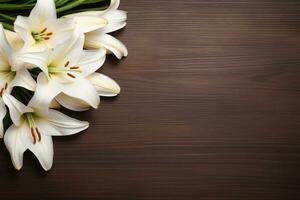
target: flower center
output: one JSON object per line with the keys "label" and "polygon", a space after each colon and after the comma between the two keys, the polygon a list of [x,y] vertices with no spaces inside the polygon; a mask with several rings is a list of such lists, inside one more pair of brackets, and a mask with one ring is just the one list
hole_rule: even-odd
{"label": "flower center", "polygon": [[53,32],[47,32],[47,28],[44,28],[43,30],[39,32],[33,31],[31,33],[32,36],[36,42],[40,42],[48,40],[53,36]]}
{"label": "flower center", "polygon": [[25,118],[26,118],[29,125],[31,131],[31,135],[33,139],[33,143],[36,144],[38,138],[39,143],[41,140],[41,135],[39,129],[38,129],[34,120],[33,114],[31,113],[25,113],[24,116],[25,114]]}
{"label": "flower center", "polygon": [[48,66],[48,70],[49,74],[51,74],[62,73],[74,79],[76,78],[76,75],[73,74],[76,73],[74,74],[79,73],[83,72],[81,71],[79,66],[71,66],[69,65],[70,63],[71,62],[67,61],[64,66],[63,68],[59,67]]}

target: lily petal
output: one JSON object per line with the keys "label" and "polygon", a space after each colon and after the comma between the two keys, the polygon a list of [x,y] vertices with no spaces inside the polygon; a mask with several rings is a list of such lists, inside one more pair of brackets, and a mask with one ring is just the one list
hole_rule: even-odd
{"label": "lily petal", "polygon": [[127,12],[122,10],[114,10],[107,12],[103,15],[100,17],[103,17],[110,23],[125,22],[127,19]]}
{"label": "lily petal", "polygon": [[19,126],[21,122],[21,116],[25,113],[33,112],[33,110],[29,107],[26,106],[22,103],[13,97],[12,95],[8,94],[5,93],[2,98],[3,98],[4,103],[8,106],[9,110],[10,116],[13,122],[16,126]]}
{"label": "lily petal", "polygon": [[88,80],[78,77],[77,76],[77,80],[72,83],[68,84],[62,85],[62,92],[69,96],[79,99],[84,101],[94,108],[97,108],[100,102],[100,99],[95,88],[93,86]]}
{"label": "lily petal", "polygon": [[84,33],[90,32],[104,27],[108,24],[108,21],[104,18],[96,16],[86,16],[82,15],[84,16],[75,16],[71,18],[75,21],[75,22],[80,28],[80,30]]}
{"label": "lily petal", "polygon": [[7,112],[5,105],[5,104],[1,98],[0,100],[0,138],[3,138],[4,127],[3,126],[3,120]]}
{"label": "lily petal", "polygon": [[100,50],[94,51],[92,50],[88,51],[84,51],[80,60],[78,64],[79,65],[81,70],[82,70],[82,76],[85,77],[93,73],[99,69],[104,63],[106,58],[106,50],[103,48],[98,49]]}
{"label": "lily petal", "polygon": [[90,107],[91,106],[84,101],[73,97],[71,97],[63,93],[60,93],[57,97],[56,95],[56,99],[59,103],[59,104],[68,109],[71,110],[79,112],[88,110]]}
{"label": "lily petal", "polygon": [[99,96],[111,97],[116,96],[120,93],[121,89],[120,87],[114,80],[103,74],[98,73],[94,73],[86,78],[93,84],[97,91]]}
{"label": "lily petal", "polygon": [[26,130],[26,126],[25,125],[18,127],[14,124],[9,127],[4,136],[4,142],[11,156],[11,159],[14,166],[17,170],[20,170],[22,168],[23,164],[23,155],[27,148],[26,141],[28,140],[23,141],[21,136],[27,133],[25,132],[30,130]]}
{"label": "lily petal", "polygon": [[119,30],[123,28],[128,24],[126,23],[127,17],[127,12],[119,10],[115,10],[106,13],[103,16],[108,22],[107,26],[106,26],[101,29],[98,30],[102,32],[103,33],[110,33]]}
{"label": "lily petal", "polygon": [[35,156],[36,156],[44,170],[46,170],[47,171],[51,169],[53,162],[53,146],[52,137],[47,135],[43,134],[41,141],[36,143],[37,144],[29,143],[28,149],[32,152],[33,152]]}
{"label": "lily petal", "polygon": [[[35,44],[35,41],[31,35],[31,29],[30,31],[31,26],[37,26],[39,22],[35,19],[30,21],[27,17],[19,16],[18,16],[14,24],[14,29],[17,34],[20,36],[26,45],[30,46]],[[32,25],[32,23],[36,23],[34,24]]]}
{"label": "lily petal", "polygon": [[23,50],[16,53],[11,57],[10,62],[11,65],[13,70],[16,71],[20,70],[22,68],[26,65],[28,65],[28,68],[32,68],[37,67],[41,69],[45,74],[48,74],[47,59],[49,52],[46,51],[42,52],[27,52],[24,48]]}
{"label": "lily petal", "polygon": [[35,6],[32,10],[29,17],[32,18],[38,18],[42,21],[45,21],[51,19],[55,19],[57,18],[56,13],[56,9],[54,0],[37,0],[37,2]]}
{"label": "lily petal", "polygon": [[62,44],[56,47],[51,55],[49,59],[51,64],[54,65],[60,66],[65,64],[65,62],[70,61],[72,61],[72,63],[70,63],[70,65],[75,64],[77,64],[81,56],[81,52],[83,51],[84,41],[84,34],[79,32],[77,31],[79,30],[75,30],[67,44]]}
{"label": "lily petal", "polygon": [[25,88],[31,91],[34,91],[36,86],[36,83],[28,71],[28,70],[23,68],[23,69],[20,70],[16,72],[16,75],[11,84],[11,87],[15,87],[17,86]]}
{"label": "lily petal", "polygon": [[53,109],[57,109],[61,108],[61,107],[58,101],[54,99],[51,101],[51,102],[49,107]]}
{"label": "lily petal", "polygon": [[48,114],[44,117],[48,120],[47,121],[43,120],[38,120],[37,123],[39,129],[44,131],[43,135],[56,136],[63,136],[72,135],[80,132],[88,128],[89,127],[89,123],[85,121],[81,121],[70,117],[62,113],[55,110],[50,109]]}
{"label": "lily petal", "polygon": [[111,2],[109,8],[108,7],[107,11],[114,10],[118,9],[118,8],[120,4],[120,0],[111,0]]}
{"label": "lily petal", "polygon": [[98,34],[97,31],[95,31],[91,32],[86,34],[85,43],[85,47],[88,48],[95,48],[97,49],[103,47],[105,48],[114,54],[115,54],[118,59],[120,59],[124,56],[125,58],[128,54],[128,51],[125,45],[121,42],[115,38],[107,34]]}
{"label": "lily petal", "polygon": [[[72,35],[75,29],[75,24],[73,20],[67,19],[52,19],[45,22],[45,26],[47,26],[50,30],[54,30],[55,31],[54,36],[49,41],[48,39],[48,44],[47,44],[49,49],[55,48],[56,46],[61,44],[65,45],[67,42],[70,43],[70,37],[72,40]],[[79,34],[77,33],[76,33],[77,35]]]}
{"label": "lily petal", "polygon": [[54,81],[50,80],[48,80],[45,74],[41,73],[40,73],[37,79],[37,86],[34,95],[30,101],[28,105],[31,107],[36,108],[45,109],[43,110],[48,111],[49,106],[52,100],[61,92],[60,85]]}
{"label": "lily petal", "polygon": [[12,47],[16,50],[21,49],[23,47],[24,43],[24,42],[20,36],[16,33],[12,31],[6,30],[5,29],[5,34],[8,41],[11,47]]}
{"label": "lily petal", "polygon": [[0,56],[6,58],[12,53],[12,49],[7,40],[6,36],[4,32],[4,29],[1,23],[0,24]]}

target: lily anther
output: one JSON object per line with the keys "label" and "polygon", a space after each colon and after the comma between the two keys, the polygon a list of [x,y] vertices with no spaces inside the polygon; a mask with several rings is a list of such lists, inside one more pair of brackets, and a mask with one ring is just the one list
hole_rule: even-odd
{"label": "lily anther", "polygon": [[38,137],[38,139],[39,143],[41,140],[41,135],[39,130],[36,125],[33,114],[31,113],[26,113],[25,112],[24,117],[27,121],[30,128],[32,137],[33,138],[33,142],[35,145]]}

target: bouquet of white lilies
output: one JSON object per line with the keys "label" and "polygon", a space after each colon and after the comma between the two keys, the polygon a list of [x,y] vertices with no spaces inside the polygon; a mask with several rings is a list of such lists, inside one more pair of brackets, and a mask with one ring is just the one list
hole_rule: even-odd
{"label": "bouquet of white lilies", "polygon": [[[35,5],[33,0],[21,0],[22,5],[15,4],[21,9],[32,8],[29,17],[19,16],[15,17],[12,15],[0,13],[0,117],[2,121],[0,125],[0,136],[4,138],[4,142],[11,156],[12,162],[16,169],[21,169],[23,164],[23,154],[28,149],[35,155],[44,169],[48,170],[52,167],[53,159],[53,149],[52,136],[65,136],[75,134],[88,128],[89,123],[69,117],[56,110],[61,106],[74,111],[85,111],[91,107],[97,108],[100,100],[99,96],[112,97],[120,94],[120,87],[115,81],[105,75],[96,72],[103,64],[107,54],[113,54],[120,59],[128,54],[126,47],[118,40],[108,34],[126,26],[127,13],[118,9],[120,0],[111,0],[110,5],[104,10],[76,10],[83,12],[74,13],[67,9],[74,8],[80,4],[102,2],[104,0],[80,0],[76,1],[56,0],[37,0]],[[0,0],[0,11],[5,8],[9,9],[14,8],[9,4],[10,0]],[[59,19],[57,13],[64,12],[68,15],[61,15]],[[9,20],[13,21],[13,26],[9,24]],[[56,10],[57,5],[63,6]]]}

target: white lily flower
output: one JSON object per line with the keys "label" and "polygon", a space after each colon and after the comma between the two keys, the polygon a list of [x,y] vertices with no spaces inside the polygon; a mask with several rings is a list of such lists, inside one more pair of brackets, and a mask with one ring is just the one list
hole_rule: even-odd
{"label": "white lily flower", "polygon": [[24,41],[27,47],[31,47],[31,51],[42,51],[48,48],[53,48],[57,45],[66,42],[72,34],[74,28],[74,24],[73,20],[63,19],[57,19],[56,11],[55,2],[54,0],[38,0],[35,6],[28,17],[18,16],[15,22],[14,27],[15,31],[17,32]]}
{"label": "white lily flower", "polygon": [[[120,93],[121,89],[120,87],[114,80],[103,74],[95,72],[96,73],[94,73],[87,77],[87,79],[95,88],[99,96],[108,97],[112,97],[116,96]],[[64,107],[74,111],[84,111],[89,109],[90,105],[83,101],[79,99],[75,98],[73,98],[63,93],[60,93],[56,98],[57,101]]]}
{"label": "white lily flower", "polygon": [[53,50],[46,58],[47,61],[42,66],[46,66],[46,69],[42,67],[44,73],[40,73],[37,79],[37,87],[34,96],[28,105],[44,108],[48,108],[50,103],[58,94],[63,93],[71,97],[79,99],[85,102],[94,108],[98,107],[100,100],[97,91],[87,78],[88,76],[92,74],[102,66],[105,60],[105,49],[100,49],[96,51],[90,50],[83,50],[84,36],[83,34],[73,34],[78,39],[71,39],[69,45],[61,45]]}
{"label": "white lily flower", "polygon": [[50,109],[46,116],[37,109],[25,105],[20,102],[10,95],[5,94],[3,97],[4,101],[8,107],[13,123],[6,132],[4,136],[4,142],[11,156],[12,162],[15,168],[19,170],[22,168],[23,162],[23,154],[28,149],[36,156],[44,170],[48,170],[52,167],[53,159],[53,147],[52,136],[65,136],[75,134],[88,128],[88,122],[80,121],[67,116],[57,111]]}
{"label": "white lily flower", "polygon": [[104,11],[90,11],[82,12],[65,16],[63,17],[73,19],[77,23],[81,30],[81,31],[85,33],[85,47],[91,49],[106,48],[108,53],[112,53],[116,55],[116,57],[120,59],[124,56],[125,58],[128,54],[128,51],[125,45],[121,42],[115,38],[107,34],[116,31],[125,27],[126,26],[127,14],[125,11],[117,10],[120,4],[120,0],[111,0],[111,4],[110,4],[109,8]]}
{"label": "white lily flower", "polygon": [[[10,93],[13,87],[18,86],[25,88],[29,90],[34,91],[36,86],[36,82],[33,79],[28,71],[24,67],[26,63],[35,66],[40,64],[40,60],[45,56],[41,53],[31,53],[29,54],[22,50],[18,51],[14,50],[9,43],[5,35],[4,30],[2,25],[0,23],[0,97],[1,97],[6,93]],[[6,113],[6,109],[2,98],[0,98],[0,119],[2,121]],[[3,125],[4,124],[0,123],[0,137],[4,136],[3,135]]]}

